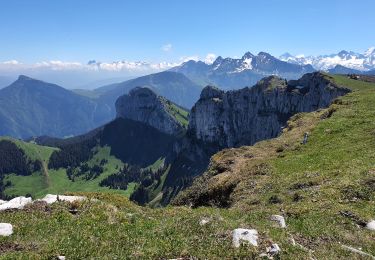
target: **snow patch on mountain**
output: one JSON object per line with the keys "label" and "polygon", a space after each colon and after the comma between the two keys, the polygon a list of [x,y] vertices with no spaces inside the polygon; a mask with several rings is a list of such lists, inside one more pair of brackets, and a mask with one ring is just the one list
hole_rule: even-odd
{"label": "snow patch on mountain", "polygon": [[337,65],[340,65],[349,68],[364,71],[375,69],[375,47],[369,47],[363,54],[344,50],[336,54],[315,56],[308,56],[300,55],[294,56],[288,53],[283,54],[279,58],[284,61],[291,63],[302,65],[311,64],[316,70],[322,70],[326,71],[333,68]]}

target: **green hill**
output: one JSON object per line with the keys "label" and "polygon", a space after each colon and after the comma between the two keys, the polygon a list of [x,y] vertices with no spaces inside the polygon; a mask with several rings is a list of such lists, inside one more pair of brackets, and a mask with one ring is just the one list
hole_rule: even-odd
{"label": "green hill", "polygon": [[[9,138],[3,138],[16,144],[26,155],[32,161],[41,159],[44,166],[36,171],[31,170],[30,174],[18,174],[10,172],[4,172],[3,184],[8,183],[3,192],[5,196],[12,197],[28,194],[35,198],[39,198],[49,193],[59,193],[85,191],[98,191],[122,194],[129,197],[141,183],[147,183],[146,190],[142,193],[150,193],[150,200],[159,195],[166,174],[169,169],[165,160],[171,152],[175,137],[160,132],[154,128],[135,121],[120,118],[108,124],[85,135],[66,139],[60,139],[44,137],[36,141],[59,148],[48,147]],[[137,172],[133,177],[125,177],[126,183],[119,187],[105,179],[125,175],[127,166]],[[146,176],[141,177],[139,172],[156,172],[162,168],[165,172],[151,180]],[[143,182],[144,178],[148,181]]]}

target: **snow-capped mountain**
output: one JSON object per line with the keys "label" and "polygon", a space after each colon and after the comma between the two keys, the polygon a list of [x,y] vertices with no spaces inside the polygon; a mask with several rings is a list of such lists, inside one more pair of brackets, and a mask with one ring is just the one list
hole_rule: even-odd
{"label": "snow-capped mountain", "polygon": [[336,54],[315,56],[304,56],[302,55],[294,56],[288,53],[283,54],[279,58],[284,61],[291,63],[302,65],[306,65],[308,64],[312,65],[315,69],[320,70],[324,70],[326,71],[332,69],[337,65],[340,65],[350,69],[365,71],[375,69],[375,47],[371,47],[361,54],[356,52],[348,51],[343,50]]}
{"label": "snow-capped mountain", "polygon": [[269,75],[277,75],[289,79],[294,79],[299,77],[305,73],[314,71],[314,68],[310,65],[303,65],[290,63],[280,60],[265,52],[261,52],[257,55],[247,52],[240,59],[232,58],[224,58],[220,56],[211,64],[208,64],[201,61],[188,61],[170,70],[182,73],[196,82],[202,85],[212,84],[225,89],[234,89],[252,85],[262,78]]}

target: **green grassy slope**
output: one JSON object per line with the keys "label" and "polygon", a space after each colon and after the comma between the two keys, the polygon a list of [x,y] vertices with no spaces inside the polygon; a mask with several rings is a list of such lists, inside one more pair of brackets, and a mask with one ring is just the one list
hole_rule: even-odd
{"label": "green grassy slope", "polygon": [[[54,170],[48,169],[48,177],[44,173],[42,172],[35,172],[29,176],[18,176],[13,174],[5,176],[5,181],[11,181],[12,186],[6,188],[5,194],[13,196],[17,196],[29,194],[36,198],[40,198],[49,193],[55,194],[59,194],[67,192],[82,191],[96,191],[116,193],[128,196],[134,191],[135,184],[131,184],[127,190],[114,190],[104,187],[99,186],[100,181],[112,174],[117,172],[124,164],[119,160],[113,156],[110,155],[110,147],[100,147],[92,159],[88,161],[88,165],[91,166],[99,162],[103,159],[107,159],[108,163],[104,167],[104,172],[99,177],[92,180],[84,180],[80,179],[73,182],[69,180],[65,169]],[[48,166],[48,159],[52,152],[56,148],[51,148],[23,142],[17,140],[16,142],[20,147],[24,149],[26,154],[32,152],[34,156],[39,154],[44,156],[43,158]],[[46,178],[49,178],[47,183]]]}
{"label": "green grassy slope", "polygon": [[[74,215],[68,212],[72,206],[68,204],[55,204],[50,207],[40,206],[32,206],[24,210],[5,213],[0,213],[3,222],[13,223],[15,233],[9,237],[0,237],[0,259],[52,259],[59,255],[64,255],[69,259],[168,259],[192,255],[201,258],[212,258],[219,256],[230,258],[235,257],[250,257],[256,253],[250,247],[237,250],[232,249],[229,230],[241,225],[245,225],[252,222],[253,216],[245,216],[239,212],[220,210],[211,208],[194,210],[186,208],[148,209],[136,206],[128,201],[124,196],[99,194],[94,196],[100,202],[91,202],[75,203],[74,207],[78,209],[78,214]],[[205,226],[200,226],[199,221],[205,217],[212,217],[212,222]]]}
{"label": "green grassy slope", "polygon": [[41,160],[45,162],[48,162],[48,160],[53,151],[57,150],[57,148],[50,147],[38,145],[34,143],[29,142],[25,142],[20,140],[8,137],[0,137],[0,140],[7,140],[11,141],[24,151],[27,156],[33,161],[37,160]]}
{"label": "green grassy slope", "polygon": [[175,117],[178,122],[185,128],[187,128],[188,124],[188,118],[189,112],[186,110],[175,104],[171,102],[169,102],[167,103],[168,107],[168,112],[174,117]]}

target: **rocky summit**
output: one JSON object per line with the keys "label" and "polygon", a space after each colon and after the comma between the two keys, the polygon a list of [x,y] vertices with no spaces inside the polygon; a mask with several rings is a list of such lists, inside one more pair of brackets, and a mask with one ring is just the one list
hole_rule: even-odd
{"label": "rocky summit", "polygon": [[287,81],[278,77],[274,76],[267,77],[260,81],[253,88],[245,88],[238,90],[225,92],[209,85],[202,92],[199,100],[192,109],[189,124],[189,130],[197,139],[207,143],[217,144],[221,147],[236,147],[242,145],[251,145],[260,140],[276,137],[280,133],[282,128],[290,117],[294,114],[301,112],[309,112],[326,107],[336,98],[350,92],[350,90],[336,85],[329,81],[324,74],[318,72],[306,74],[298,80],[293,80]]}
{"label": "rocky summit", "polygon": [[116,102],[116,109],[117,117],[120,117],[144,123],[153,127],[164,133],[172,135],[178,135],[185,131],[183,124],[173,115],[173,110],[178,111],[178,106],[158,95],[150,89],[145,87],[136,87],[129,92],[129,93],[118,98]]}

